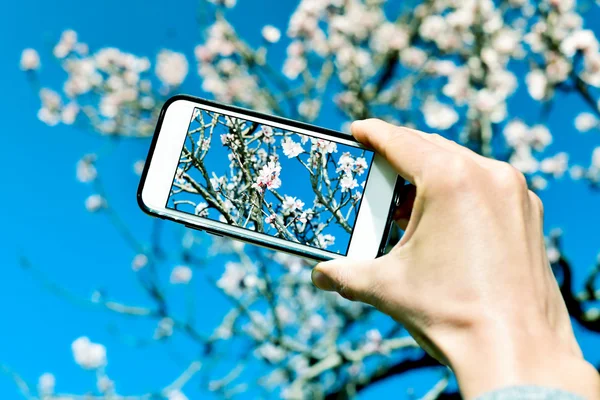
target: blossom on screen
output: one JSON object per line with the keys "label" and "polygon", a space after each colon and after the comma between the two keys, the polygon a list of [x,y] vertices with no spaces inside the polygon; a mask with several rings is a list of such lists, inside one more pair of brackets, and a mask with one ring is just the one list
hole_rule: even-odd
{"label": "blossom on screen", "polygon": [[304,202],[301,200],[291,196],[287,195],[285,195],[282,204],[282,214],[287,215],[294,212],[298,210],[299,212],[304,206]]}
{"label": "blossom on screen", "polygon": [[335,171],[339,173],[342,172],[347,175],[351,173],[355,164],[355,160],[349,152],[345,152],[340,157],[338,161],[338,167]]}
{"label": "blossom on screen", "polygon": [[264,143],[271,144],[275,142],[273,129],[272,127],[263,125],[261,129],[262,134],[263,136],[262,140]]}
{"label": "blossom on screen", "polygon": [[335,237],[330,234],[319,234],[318,236],[318,240],[322,248],[324,249],[334,244],[335,242]]}
{"label": "blossom on screen", "polygon": [[261,32],[263,37],[266,41],[271,43],[275,43],[279,41],[281,36],[281,33],[279,29],[271,25],[267,25],[263,27]]}
{"label": "blossom on screen", "polygon": [[265,223],[270,224],[273,226],[274,226],[274,221],[276,220],[277,216],[276,214],[269,214],[265,219]]}
{"label": "blossom on screen", "polygon": [[201,202],[197,204],[194,210],[194,213],[199,216],[202,217],[208,217],[209,213],[208,212],[208,204],[204,202]]}
{"label": "blossom on screen", "polygon": [[74,341],[71,346],[72,351],[75,362],[81,367],[85,369],[96,369],[105,365],[106,365],[106,348],[101,344],[91,342],[88,337],[82,336]]}
{"label": "blossom on screen", "polygon": [[144,254],[140,253],[135,256],[132,261],[132,268],[134,271],[138,271],[143,268],[148,264],[148,257]]}
{"label": "blossom on screen", "polygon": [[354,172],[359,175],[362,175],[368,167],[368,163],[364,157],[357,157],[354,163]]}
{"label": "blossom on screen", "polygon": [[311,140],[313,144],[313,149],[318,149],[321,153],[326,154],[334,153],[337,152],[337,144],[334,142],[322,139],[311,139]]}
{"label": "blossom on screen", "polygon": [[304,152],[304,150],[301,144],[296,142],[291,138],[287,137],[281,141],[283,142],[281,143],[284,155],[288,157],[289,158],[294,158],[298,156],[300,154]]}
{"label": "blossom on screen", "polygon": [[281,170],[281,165],[277,162],[269,161],[267,165],[262,168],[256,180],[251,186],[261,193],[266,189],[272,190],[280,187],[281,181],[279,177]]}
{"label": "blossom on screen", "polygon": [[353,189],[357,187],[358,185],[357,180],[350,175],[344,175],[340,181],[340,184],[342,188],[342,192],[345,192]]}
{"label": "blossom on screen", "polygon": [[179,86],[183,81],[187,75],[189,66],[188,67],[188,62],[184,54],[168,50],[161,50],[158,55],[155,70],[157,77],[165,84],[169,86]]}
{"label": "blossom on screen", "polygon": [[170,278],[170,283],[175,284],[188,284],[192,278],[193,273],[190,267],[183,265],[178,266],[174,267],[171,273]]}
{"label": "blossom on screen", "polygon": [[38,52],[34,49],[28,48],[22,51],[20,62],[20,66],[21,70],[26,71],[31,71],[39,69],[40,65],[40,58]]}

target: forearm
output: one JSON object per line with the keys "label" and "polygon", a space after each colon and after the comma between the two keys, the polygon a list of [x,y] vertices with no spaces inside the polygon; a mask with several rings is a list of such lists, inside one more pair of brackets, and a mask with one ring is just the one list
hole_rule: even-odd
{"label": "forearm", "polygon": [[463,351],[449,351],[448,360],[456,375],[464,399],[488,399],[485,394],[504,388],[520,386],[534,386],[565,391],[589,399],[600,399],[600,376],[593,366],[584,360],[579,349],[573,349],[574,338],[558,338],[556,333],[533,329],[529,326],[514,332],[491,331],[487,330],[467,337],[468,343],[456,344],[456,349],[467,349]]}

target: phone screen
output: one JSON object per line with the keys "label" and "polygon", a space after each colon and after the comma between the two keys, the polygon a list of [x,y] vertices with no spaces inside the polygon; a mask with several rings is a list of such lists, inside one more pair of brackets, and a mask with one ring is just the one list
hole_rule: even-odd
{"label": "phone screen", "polygon": [[171,188],[166,207],[190,214],[346,256],[351,239],[374,156],[372,151],[357,147],[214,112],[195,107]]}

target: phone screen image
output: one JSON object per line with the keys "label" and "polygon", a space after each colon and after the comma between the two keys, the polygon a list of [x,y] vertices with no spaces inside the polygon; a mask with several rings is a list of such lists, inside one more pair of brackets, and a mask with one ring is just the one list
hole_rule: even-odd
{"label": "phone screen image", "polygon": [[170,191],[166,207],[193,215],[342,255],[347,254],[374,155],[373,151],[333,141],[211,111],[195,108],[191,120]]}

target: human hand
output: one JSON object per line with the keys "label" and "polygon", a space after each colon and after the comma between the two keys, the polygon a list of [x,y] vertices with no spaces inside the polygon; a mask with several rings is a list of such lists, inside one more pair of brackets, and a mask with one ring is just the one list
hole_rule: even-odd
{"label": "human hand", "polygon": [[573,333],[567,309],[547,260],[543,234],[543,207],[539,198],[528,189],[523,175],[507,163],[488,159],[439,136],[394,126],[375,119],[355,121],[350,129],[357,140],[384,156],[402,176],[417,187],[404,236],[390,253],[372,261],[338,259],[317,265],[312,274],[314,285],[325,290],[336,291],[346,298],[369,303],[401,323],[426,351],[455,372],[464,398],[471,398],[491,390],[512,385],[542,385],[571,391],[589,398],[600,398],[600,384],[597,371],[584,360]]}

